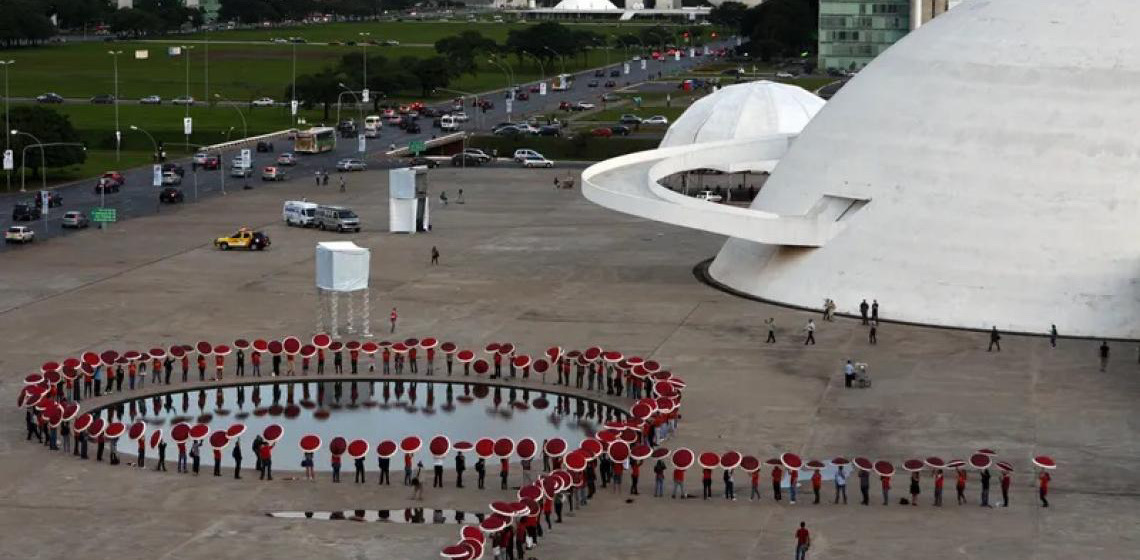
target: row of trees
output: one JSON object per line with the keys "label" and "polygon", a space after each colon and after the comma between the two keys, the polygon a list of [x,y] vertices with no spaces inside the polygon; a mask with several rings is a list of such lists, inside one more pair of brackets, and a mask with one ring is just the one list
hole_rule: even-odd
{"label": "row of trees", "polygon": [[11,48],[41,44],[55,35],[55,27],[46,15],[40,3],[34,0],[0,0],[0,43],[5,48]]}
{"label": "row of trees", "polygon": [[749,38],[750,43],[740,49],[766,61],[782,57],[798,57],[805,53],[814,54],[817,50],[819,7],[819,0],[768,0],[750,8],[740,2],[728,1],[713,8],[709,18],[713,23],[737,29],[741,36]]}
{"label": "row of trees", "polygon": [[[9,117],[12,128],[32,135],[44,143],[81,143],[81,138],[68,117],[48,108],[37,106],[15,106],[10,109]],[[24,155],[28,170],[33,176],[38,177],[41,166],[41,150],[34,147],[24,150],[26,146],[38,143],[25,134],[18,134],[10,138],[16,168],[12,173],[19,173],[21,166],[25,164]],[[59,167],[83,163],[86,158],[86,151],[81,146],[51,146],[42,151],[47,167]]]}
{"label": "row of trees", "polygon": [[222,0],[219,11],[219,18],[224,21],[237,21],[243,23],[251,23],[293,21],[300,21],[312,13],[333,14],[341,16],[368,17],[379,16],[385,10],[403,9],[412,5],[414,0],[383,0],[383,6],[380,0]]}
{"label": "row of trees", "polygon": [[[343,56],[337,64],[327,67],[316,73],[297,76],[296,98],[302,100],[307,108],[317,105],[322,105],[325,120],[329,120],[331,107],[336,103],[346,88],[358,91],[365,85],[373,92],[373,108],[377,109],[383,95],[392,96],[401,92],[429,96],[436,88],[446,87],[454,76],[446,59],[440,56],[426,58],[402,57],[397,60],[390,60],[381,55],[368,57],[368,82],[362,85],[364,58],[363,53],[351,53]],[[285,87],[283,97],[292,98],[292,83]],[[346,93],[344,101],[351,102],[353,98]],[[339,84],[346,84],[344,89]]]}

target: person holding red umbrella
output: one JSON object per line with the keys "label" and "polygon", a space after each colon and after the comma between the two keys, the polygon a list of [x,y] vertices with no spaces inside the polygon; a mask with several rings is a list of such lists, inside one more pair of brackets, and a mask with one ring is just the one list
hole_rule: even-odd
{"label": "person holding red umbrella", "polygon": [[235,375],[239,377],[244,377],[245,373],[245,356],[244,349],[239,346],[236,350],[235,356],[236,364]]}
{"label": "person holding red umbrella", "polygon": [[215,357],[216,375],[215,380],[222,380],[224,372],[224,355],[220,354],[216,354]]}
{"label": "person holding red umbrella", "polygon": [[938,507],[942,507],[942,501],[944,478],[944,474],[943,469],[935,469],[933,474],[935,487],[934,492],[934,506]]}
{"label": "person holding red umbrella", "polygon": [[490,378],[496,379],[501,377],[502,355],[497,351],[493,353],[494,375]]}
{"label": "person holding red umbrella", "polygon": [[412,466],[413,460],[412,453],[404,453],[404,471],[405,475],[404,480],[404,485],[407,486],[411,484],[412,480]]}
{"label": "person holding red umbrella", "polygon": [[750,472],[750,480],[751,492],[749,501],[759,500],[761,497],[758,487],[759,486],[760,468],[755,468],[757,469]]}
{"label": "person holding red umbrella", "polygon": [[435,351],[434,346],[428,348],[425,350],[426,356],[426,362],[427,366],[426,375],[433,375],[434,365]]}
{"label": "person holding red umbrella", "polygon": [[507,490],[508,488],[509,464],[509,459],[505,457],[500,459],[500,466],[501,488],[503,490]]}
{"label": "person holding red umbrella", "polygon": [[196,364],[199,372],[199,381],[204,383],[205,379],[206,360],[204,355],[198,352],[196,360]]}
{"label": "person holding red umbrella", "polygon": [[913,471],[911,474],[909,492],[911,496],[911,506],[917,506],[917,497],[920,493],[920,481],[919,479],[920,475],[919,471]]}
{"label": "person holding red umbrella", "polygon": [[1048,487],[1049,483],[1051,480],[1051,476],[1048,471],[1042,470],[1038,477],[1039,493],[1039,497],[1043,507],[1049,507],[1049,503],[1047,499]]}
{"label": "person holding red umbrella", "polygon": [[260,368],[261,360],[261,352],[254,350],[251,354],[251,365],[252,375],[257,377],[261,376]]}
{"label": "person holding red umbrella", "polygon": [[184,383],[188,381],[189,361],[189,357],[188,353],[184,352],[181,357],[180,361],[182,381]]}
{"label": "person holding red umbrella", "polygon": [[129,377],[128,384],[128,388],[133,391],[135,389],[135,385],[137,374],[137,363],[135,360],[131,360],[128,364],[128,373]]}
{"label": "person holding red umbrella", "polygon": [[799,469],[789,469],[789,490],[790,504],[795,504],[796,502]]}
{"label": "person holding red umbrella", "polygon": [[417,345],[411,345],[408,350],[409,373],[418,373],[417,350]]}
{"label": "person holding red umbrella", "polygon": [[673,475],[673,483],[672,498],[676,499],[679,491],[682,499],[686,497],[684,489],[684,483],[685,469],[674,468]]}
{"label": "person holding red umbrella", "polygon": [[982,470],[981,477],[981,502],[980,507],[992,508],[993,506],[989,502],[990,481],[992,476],[988,468]]}
{"label": "person holding red umbrella", "polygon": [[712,482],[712,468],[702,468],[702,499],[707,500],[712,496],[711,486]]}
{"label": "person holding red umbrella", "polygon": [[137,440],[137,460],[136,467],[141,468],[145,468],[145,451],[146,437],[139,437]]}
{"label": "person holding red umbrella", "polygon": [[965,491],[967,479],[967,473],[960,467],[956,469],[957,478],[956,482],[957,500],[958,505],[962,505],[966,503]]}
{"label": "person holding red umbrella", "polygon": [[892,477],[880,474],[881,485],[883,497],[883,506],[889,505],[889,499],[890,481]]}
{"label": "person holding red umbrella", "polygon": [[391,352],[389,346],[385,345],[382,349],[382,359],[383,375],[390,375],[390,366]]}
{"label": "person holding red umbrella", "polygon": [[221,448],[213,447],[213,454],[214,464],[213,475],[217,477],[221,476],[220,464],[222,455],[222,452]]}
{"label": "person holding red umbrella", "polygon": [[268,442],[264,442],[259,448],[258,451],[261,461],[262,467],[260,480],[269,479],[267,480],[273,481],[271,468],[272,460],[272,449],[274,445]]}
{"label": "person holding red umbrella", "polygon": [[479,457],[474,465],[474,469],[477,474],[477,488],[481,490],[485,488],[485,478],[486,472],[485,461],[483,457]]}
{"label": "person holding red umbrella", "polygon": [[318,348],[316,354],[317,358],[317,362],[316,375],[324,375],[325,355],[324,348]]}
{"label": "person holding red umbrella", "polygon": [[811,483],[814,495],[814,504],[818,505],[820,502],[820,496],[822,481],[821,469],[817,468],[813,469],[813,473],[811,477]]}
{"label": "person holding red umbrella", "polygon": [[332,452],[330,447],[331,458],[332,478],[332,483],[340,483],[340,473],[342,462],[340,453]]}
{"label": "person holding red umbrella", "polygon": [[242,455],[240,438],[235,436],[234,443],[234,447],[231,453],[235,463],[234,470],[234,479],[241,479],[241,466],[243,455]]}
{"label": "person holding red umbrella", "polygon": [[350,373],[354,375],[358,373],[359,348],[355,347],[350,350]]}
{"label": "person holding red umbrella", "polygon": [[1002,507],[1008,507],[1009,503],[1009,490],[1011,483],[1011,476],[1010,471],[1002,468],[1000,483],[1003,501],[1002,503]]}
{"label": "person holding red umbrella", "polygon": [[[771,477],[773,489],[773,494],[776,501],[781,501],[782,497],[782,493],[781,484],[783,475],[782,470],[778,464],[773,466],[771,473]],[[793,502],[794,504],[794,497]]]}
{"label": "person holding red umbrella", "polygon": [[178,454],[176,472],[183,473],[187,473],[187,450],[185,441],[177,441],[177,446]]}
{"label": "person holding red umbrella", "polygon": [[338,348],[334,350],[333,359],[333,363],[334,373],[338,375],[343,374],[343,354],[342,349]]}

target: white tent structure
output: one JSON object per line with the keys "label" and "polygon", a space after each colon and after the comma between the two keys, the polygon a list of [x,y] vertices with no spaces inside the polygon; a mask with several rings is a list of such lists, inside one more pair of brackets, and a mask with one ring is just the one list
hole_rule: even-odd
{"label": "white tent structure", "polygon": [[[316,286],[318,293],[317,332],[327,332],[334,338],[339,337],[340,322],[339,311],[340,295],[347,296],[348,301],[345,325],[347,333],[359,333],[366,337],[372,336],[370,329],[370,317],[371,307],[369,293],[370,263],[370,250],[346,241],[319,242],[316,247]],[[360,299],[360,314],[356,313],[356,299]]]}
{"label": "white tent structure", "polygon": [[551,9],[556,11],[579,12],[616,11],[622,10],[607,0],[563,0],[556,5]]}
{"label": "white tent structure", "polygon": [[706,96],[693,103],[669,128],[659,146],[669,147],[730,140],[748,140],[776,134],[798,134],[824,105],[825,101],[797,86],[767,81],[759,81],[723,87],[714,94]]}

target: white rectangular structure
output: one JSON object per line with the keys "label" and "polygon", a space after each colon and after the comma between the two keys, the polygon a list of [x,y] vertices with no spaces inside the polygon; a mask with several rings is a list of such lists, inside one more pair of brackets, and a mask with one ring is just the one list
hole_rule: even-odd
{"label": "white rectangular structure", "polygon": [[316,249],[316,284],[319,289],[337,292],[349,292],[368,289],[369,280],[370,250],[357,246],[354,242],[340,241],[318,242]]}
{"label": "white rectangular structure", "polygon": [[430,211],[427,193],[427,170],[422,168],[400,168],[389,170],[389,231],[395,233],[412,233],[430,230]]}

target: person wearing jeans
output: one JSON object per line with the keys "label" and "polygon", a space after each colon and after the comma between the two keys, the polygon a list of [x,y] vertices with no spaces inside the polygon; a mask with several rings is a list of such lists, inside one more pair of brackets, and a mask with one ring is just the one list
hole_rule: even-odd
{"label": "person wearing jeans", "polygon": [[679,492],[682,499],[685,498],[684,483],[684,470],[674,468],[672,498],[676,498]]}
{"label": "person wearing jeans", "polygon": [[806,527],[804,522],[800,522],[800,527],[795,533],[796,542],[795,555],[795,560],[806,560],[806,555],[810,545],[810,534]]}
{"label": "person wearing jeans", "polygon": [[847,477],[843,466],[838,466],[838,468],[834,478],[835,484],[835,496],[834,503],[838,504],[842,495],[843,505],[847,505],[846,483]]}

